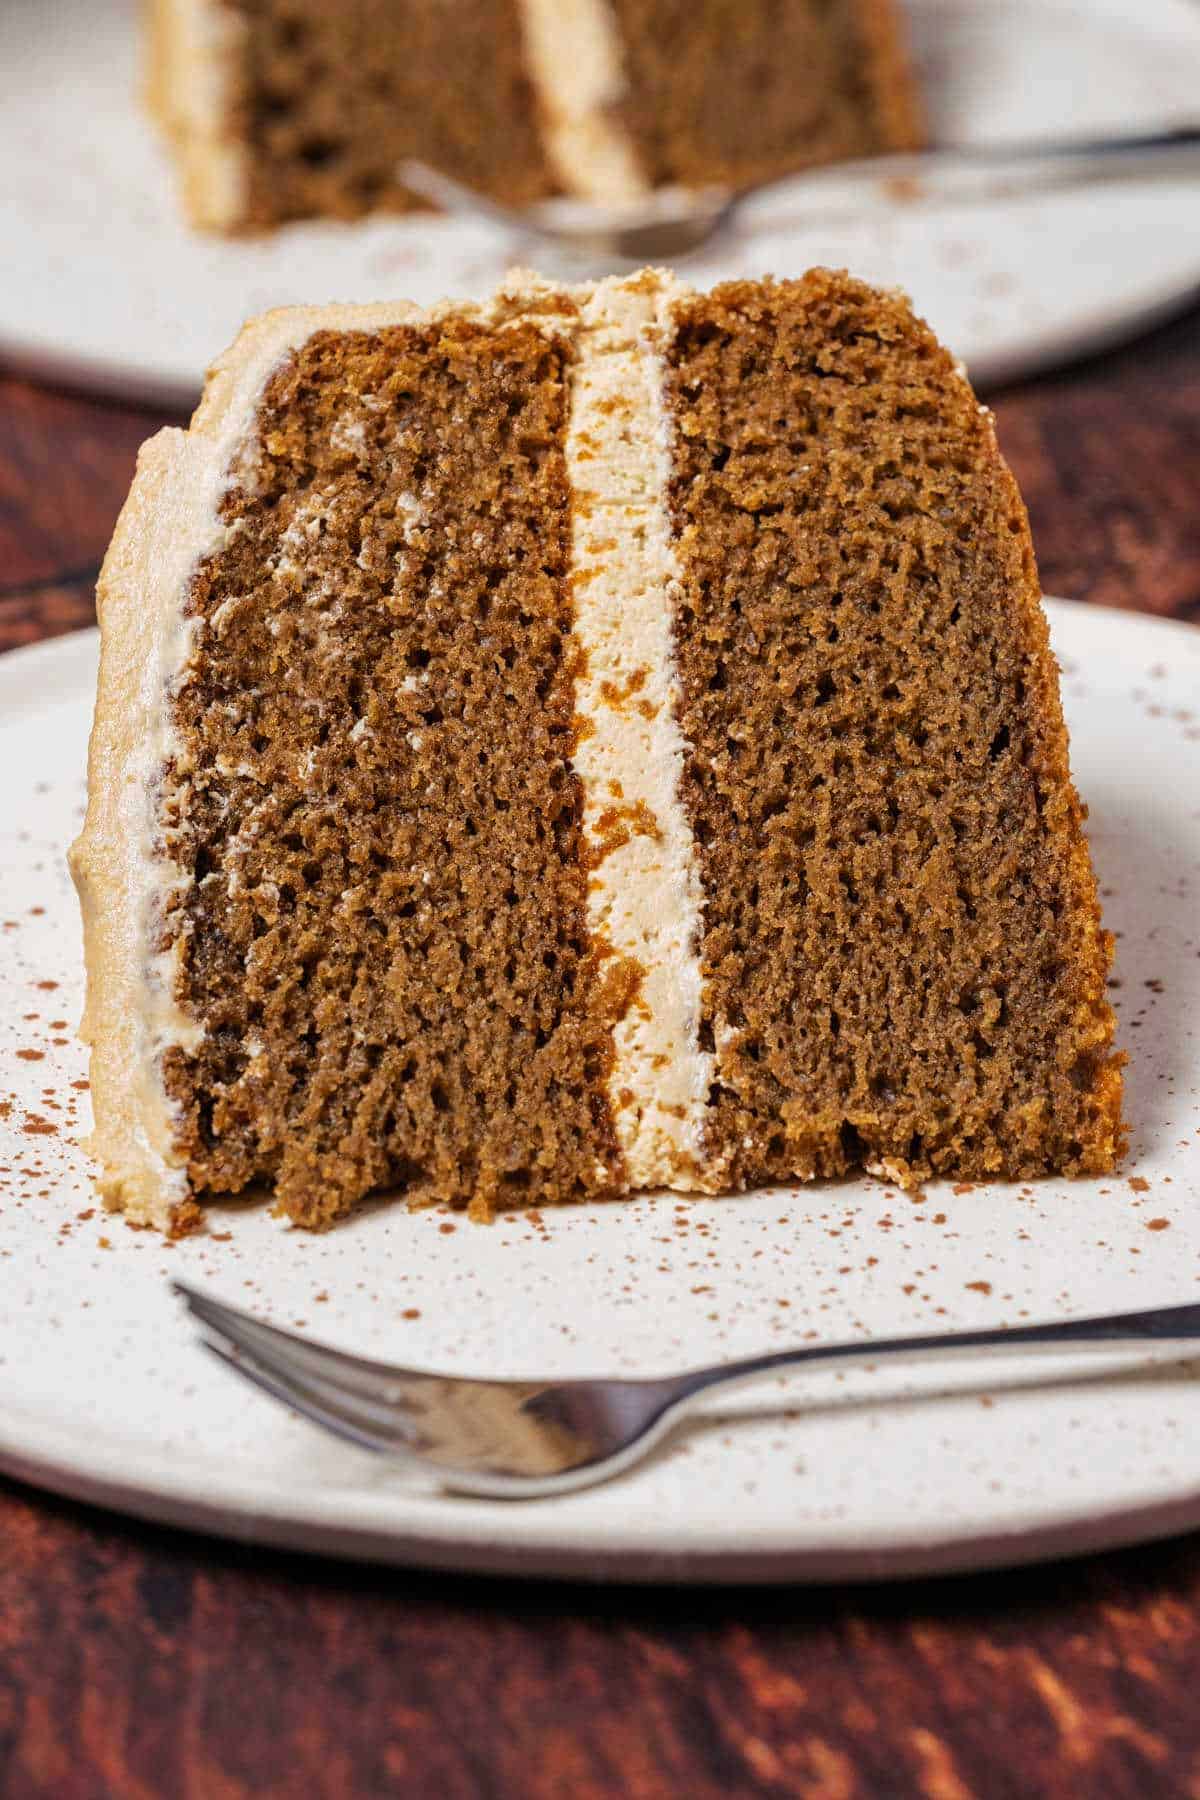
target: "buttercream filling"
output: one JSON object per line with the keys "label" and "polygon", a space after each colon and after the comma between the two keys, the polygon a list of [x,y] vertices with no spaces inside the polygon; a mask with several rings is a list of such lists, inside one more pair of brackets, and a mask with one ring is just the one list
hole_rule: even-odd
{"label": "buttercream filling", "polygon": [[702,898],[691,828],[679,793],[686,746],[677,719],[678,681],[672,645],[678,575],[668,505],[670,426],[664,398],[663,344],[675,295],[670,283],[643,277],[634,283],[602,283],[585,305],[575,361],[566,454],[574,504],[573,575],[577,637],[584,654],[576,695],[582,724],[574,759],[584,790],[584,825],[594,864],[588,892],[589,928],[600,947],[637,965],[642,975],[631,1008],[616,1026],[609,1096],[631,1186],[703,1186],[703,1116],[715,1059],[699,1048]]}
{"label": "buttercream filling", "polygon": [[566,191],[601,204],[618,205],[644,197],[650,185],[640,169],[631,139],[615,118],[614,109],[626,90],[620,33],[607,0],[518,0],[529,71],[539,100],[546,151]]}

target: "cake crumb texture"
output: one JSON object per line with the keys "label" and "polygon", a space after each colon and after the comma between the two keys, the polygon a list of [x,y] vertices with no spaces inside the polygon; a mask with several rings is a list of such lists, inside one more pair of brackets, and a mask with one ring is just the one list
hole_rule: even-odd
{"label": "cake crumb texture", "polygon": [[[513,205],[523,205],[553,190],[554,178],[539,126],[536,97],[524,54],[517,0],[470,0],[470,5],[385,0],[206,0],[208,10],[235,27],[240,48],[223,103],[225,137],[242,150],[245,195],[237,219],[201,221],[253,230],[311,216],[355,218],[376,210],[405,210],[415,203],[399,179],[400,162],[414,156]],[[168,17],[181,0],[159,0]]]}
{"label": "cake crumb texture", "polygon": [[419,204],[401,181],[401,163],[414,158],[501,202],[520,208],[560,193],[620,207],[665,184],[749,186],[806,166],[916,146],[925,133],[901,15],[893,0],[625,0],[228,0],[147,0],[147,98],[175,149],[193,222],[220,231],[259,231],[307,217],[351,218]]}
{"label": "cake crumb texture", "polygon": [[234,1193],[267,1182],[286,1215],[322,1227],[378,1187],[486,1212],[534,1194],[541,1201],[613,1192],[624,1181],[603,1086],[612,1051],[613,984],[587,941],[580,785],[571,767],[574,698],[568,561],[570,518],[564,459],[564,349],[552,334],[522,323],[500,330],[450,318],[421,328],[315,332],[270,379],[221,508],[225,545],[197,568],[186,604],[197,625],[192,656],[173,707],[179,747],[163,778],[164,849],[186,876],[164,921],[165,938],[181,945],[178,1003],[205,1028],[198,1048],[169,1050],[164,1069],[195,1194]]}
{"label": "cake crumb texture", "polygon": [[900,1179],[1105,1172],[1120,1151],[1120,1075],[1105,984],[1111,946],[1101,927],[1024,506],[997,450],[991,421],[948,356],[900,298],[820,270],[797,283],[734,283],[681,305],[670,360],[676,436],[673,500],[683,587],[676,620],[683,732],[691,747],[683,785],[703,873],[705,916],[703,1038],[718,1056],[707,1119],[713,1153],[728,1156],[735,1185],[883,1166]]}

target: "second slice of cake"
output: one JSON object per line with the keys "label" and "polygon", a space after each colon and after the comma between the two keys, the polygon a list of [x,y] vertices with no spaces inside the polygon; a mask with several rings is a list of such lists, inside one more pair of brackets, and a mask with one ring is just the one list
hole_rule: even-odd
{"label": "second slice of cake", "polygon": [[735,284],[701,295],[659,272],[572,290],[521,279],[483,305],[277,312],[251,326],[216,370],[189,432],[166,431],[147,445],[100,582],[102,657],[86,829],[73,857],[86,925],[96,1151],[107,1197],[134,1221],[187,1229],[205,1198],[266,1184],[292,1220],[321,1226],[381,1187],[477,1210],[666,1187],[706,1192],[870,1168],[900,1179],[1103,1172],[1120,1149],[1120,1077],[1104,983],[1108,964],[1024,511],[984,411],[950,358],[901,299],[820,270],[797,282]]}
{"label": "second slice of cake", "polygon": [[923,123],[897,0],[640,0],[147,0],[150,99],[176,151],[193,222],[219,230],[261,230],[304,217],[351,217],[412,204],[401,183],[401,165],[414,157],[482,192],[518,208],[559,193],[617,208],[640,204],[663,186],[746,188],[804,167],[918,147]]}

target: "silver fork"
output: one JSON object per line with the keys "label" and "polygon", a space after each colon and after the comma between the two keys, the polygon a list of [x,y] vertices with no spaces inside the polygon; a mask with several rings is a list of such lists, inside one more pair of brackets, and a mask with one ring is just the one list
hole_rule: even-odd
{"label": "silver fork", "polygon": [[773,192],[794,197],[805,210],[806,223],[894,205],[896,194],[944,204],[1014,191],[1029,192],[1087,181],[1200,173],[1200,127],[1181,126],[1150,134],[1088,140],[949,145],[846,162],[793,173],[743,190],[664,188],[616,209],[572,198],[549,200],[518,210],[417,160],[405,160],[396,172],[405,186],[448,213],[488,218],[514,236],[531,239],[570,258],[611,263],[670,263],[695,251],[715,235],[749,201]]}
{"label": "silver fork", "polygon": [[553,1496],[605,1481],[642,1461],[703,1394],[772,1373],[812,1366],[848,1367],[900,1356],[914,1362],[941,1356],[1029,1355],[1058,1350],[1121,1351],[1200,1340],[1200,1304],[1024,1326],[807,1346],[664,1377],[643,1379],[503,1380],[448,1375],[363,1359],[275,1327],[177,1281],[171,1284],[200,1325],[204,1346],[243,1378],[327,1430],[380,1455],[410,1460],[434,1474],[445,1489],[463,1494],[513,1499]]}

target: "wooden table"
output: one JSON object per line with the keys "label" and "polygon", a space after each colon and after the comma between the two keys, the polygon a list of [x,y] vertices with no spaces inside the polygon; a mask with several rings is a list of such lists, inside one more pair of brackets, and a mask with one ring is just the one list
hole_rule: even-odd
{"label": "wooden table", "polygon": [[[241,1549],[121,1522],[0,1483],[0,1794],[3,1800],[323,1799],[391,1795],[529,1800],[798,1795],[820,1800],[1027,1800],[1200,1795],[1200,1539],[1019,1574],[868,1590],[684,1593],[526,1586],[344,1567]],[[1002,440],[1028,498],[1048,591],[1200,621],[1200,309],[1137,347],[996,397]],[[0,650],[90,623],[95,573],[142,440],[161,417],[41,389],[0,375]]]}

